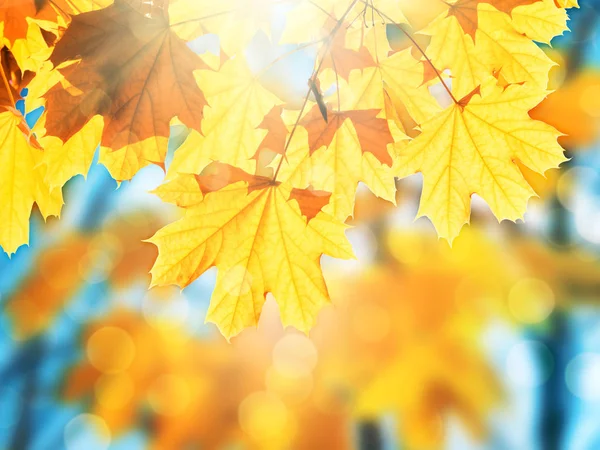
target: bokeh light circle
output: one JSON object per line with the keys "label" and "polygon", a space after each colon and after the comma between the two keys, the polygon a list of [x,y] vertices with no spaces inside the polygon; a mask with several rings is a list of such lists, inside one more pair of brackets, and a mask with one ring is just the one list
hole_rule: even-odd
{"label": "bokeh light circle", "polygon": [[116,410],[123,408],[132,400],[135,390],[135,386],[130,376],[125,373],[122,374],[112,375],[107,374],[100,377],[96,382],[94,388],[96,398],[99,404],[107,409]]}
{"label": "bokeh light circle", "polygon": [[304,372],[313,370],[317,363],[318,357],[316,348],[310,339],[304,335],[296,334],[288,334],[281,339],[275,346],[273,350],[273,366],[279,371],[284,373],[291,371]]}
{"label": "bokeh light circle", "polygon": [[148,394],[148,400],[152,408],[159,414],[166,416],[176,416],[182,414],[187,408],[191,402],[192,394],[188,381],[184,378],[175,374],[166,374],[157,378],[153,383]]}
{"label": "bokeh light circle", "polygon": [[553,291],[547,283],[541,280],[533,278],[525,278],[514,284],[509,293],[508,298],[508,306],[511,313],[518,321],[528,324],[534,324],[539,323],[548,318],[554,309],[555,305],[555,296]]}
{"label": "bokeh light circle", "polygon": [[298,404],[305,400],[310,394],[313,388],[313,377],[310,371],[306,370],[294,370],[290,368],[283,370],[271,366],[266,373],[266,386],[268,391],[275,394],[288,404]]}
{"label": "bokeh light circle", "polygon": [[129,368],[134,359],[136,350],[134,342],[128,333],[120,328],[112,326],[105,326],[93,333],[88,340],[86,349],[88,359],[93,366],[100,371],[105,373],[114,374],[121,372]]}
{"label": "bokeh light circle", "polygon": [[560,175],[557,182],[556,193],[559,200],[564,207],[574,213],[578,207],[577,196],[579,193],[577,188],[582,184],[591,185],[598,180],[598,176],[594,170],[587,167],[572,167]]}
{"label": "bokeh light circle", "polygon": [[274,395],[266,392],[256,392],[245,398],[239,406],[238,415],[241,428],[246,433],[254,440],[260,442],[285,442],[290,436],[290,416],[286,405],[278,398]]}
{"label": "bokeh light circle", "polygon": [[64,439],[66,450],[108,450],[111,440],[111,433],[105,421],[98,416],[91,414],[81,414],[74,418],[65,426],[64,433]]}
{"label": "bokeh light circle", "polygon": [[600,402],[600,354],[594,353],[582,353],[573,358],[568,364],[565,373],[565,379],[568,389],[576,396],[587,402]]}
{"label": "bokeh light circle", "polygon": [[183,327],[189,318],[190,312],[190,304],[186,296],[176,289],[170,291],[171,295],[165,296],[154,293],[155,288],[144,297],[142,307],[144,317],[149,324],[157,329],[168,330]]}

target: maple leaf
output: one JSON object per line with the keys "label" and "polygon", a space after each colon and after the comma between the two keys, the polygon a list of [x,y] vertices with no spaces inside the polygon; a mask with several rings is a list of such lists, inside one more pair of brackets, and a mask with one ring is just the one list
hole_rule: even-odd
{"label": "maple leaf", "polygon": [[2,225],[0,229],[0,245],[9,254],[14,253],[20,245],[28,243],[29,239],[29,219],[33,203],[37,204],[42,214],[46,218],[51,215],[58,216],[62,207],[62,194],[60,190],[51,190],[45,181],[45,168],[40,165],[42,152],[32,136],[22,116],[14,110],[8,110],[0,113],[0,175],[0,221]]}
{"label": "maple leaf", "polygon": [[344,121],[348,119],[352,122],[362,151],[371,153],[380,161],[388,166],[392,166],[392,159],[387,149],[387,145],[394,142],[386,119],[377,118],[379,110],[342,111],[334,112],[329,106],[328,122],[324,121],[318,109],[315,105],[300,123],[308,132],[309,146],[311,154],[323,146],[328,147],[331,143],[337,130],[341,127]]}
{"label": "maple leaf", "polygon": [[267,131],[267,133],[259,145],[253,158],[258,159],[263,151],[269,151],[280,154],[282,155],[287,141],[288,133],[288,129],[282,117],[283,108],[279,105],[273,107],[271,111],[267,114],[257,128],[262,129]]}
{"label": "maple leaf", "polygon": [[101,9],[105,8],[114,3],[114,0],[45,0],[50,3],[60,12],[67,15],[74,15]]}
{"label": "maple leaf", "polygon": [[[46,114],[42,114],[36,122],[32,130],[36,137],[37,141],[44,150],[43,153],[42,164],[46,166],[45,182],[53,189],[60,189],[68,180],[77,175],[81,174],[85,177],[91,165],[102,135],[103,120],[102,116],[95,116],[78,132],[64,143],[59,137],[48,135],[45,128]],[[63,78],[60,72],[52,70],[52,64],[48,62],[38,70],[37,74],[32,80],[27,82],[27,95],[23,100],[24,111],[26,115],[43,108],[45,102],[42,96],[51,87],[61,82]]]}
{"label": "maple leaf", "polygon": [[29,27],[29,23],[28,19],[40,16],[44,16],[48,10],[46,6],[48,2],[39,0],[2,0],[0,3],[0,21],[3,25],[0,36],[10,44],[14,44],[17,39],[26,39]]}
{"label": "maple leaf", "polygon": [[564,8],[557,8],[553,0],[544,0],[532,3],[531,5],[519,7],[513,10],[511,15],[513,27],[519,32],[525,35],[535,41],[549,44],[554,37],[562,34],[567,28],[568,15]]}
{"label": "maple leaf", "polygon": [[198,189],[198,183],[197,176],[192,174],[178,174],[172,179],[167,181],[156,188],[153,193],[166,203],[170,203],[182,208],[186,208],[195,206],[201,203],[204,197],[202,191]]}
{"label": "maple leaf", "polygon": [[276,5],[272,0],[255,0],[251,2],[244,0],[224,0],[216,2],[212,0],[174,0],[168,9],[172,20],[174,31],[187,40],[211,33],[219,36],[220,47],[226,55],[232,56],[244,50],[256,34],[261,31],[268,36],[270,32],[272,14]]}
{"label": "maple leaf", "polygon": [[51,33],[58,34],[58,29],[65,26],[66,22],[60,13],[56,10],[51,2],[47,0],[1,0],[0,5],[0,41],[10,49],[22,70],[36,71],[50,55],[51,49],[48,43],[55,39]]}
{"label": "maple leaf", "polygon": [[347,47],[346,42],[347,36],[342,33],[336,33],[333,40],[330,45],[330,49],[324,59],[322,66],[323,69],[332,69],[338,75],[348,81],[351,70],[362,70],[363,68],[376,65],[375,61],[368,48],[360,44],[357,49]]}
{"label": "maple leaf", "polygon": [[516,163],[517,160],[540,174],[566,160],[562,149],[556,141],[560,133],[545,123],[532,120],[527,113],[545,97],[545,91],[537,91],[526,85],[510,85],[505,90],[495,84],[496,79],[490,78],[486,84],[459,103],[452,106],[423,125],[423,133],[413,140],[405,149],[400,151],[401,175],[405,176],[415,172],[423,172],[424,184],[419,214],[430,217],[440,236],[452,241],[469,218],[470,206],[470,196],[475,193],[483,197],[498,218],[515,220],[522,217],[528,200],[534,193],[530,186],[526,183]]}
{"label": "maple leaf", "polygon": [[479,27],[478,20],[478,6],[483,3],[492,5],[499,11],[509,14],[517,7],[543,1],[541,0],[459,0],[449,6],[448,16],[456,17],[460,25],[466,34],[470,35],[475,42],[476,32]]}
{"label": "maple leaf", "polygon": [[18,247],[28,242],[29,236],[29,219],[33,203],[37,204],[44,218],[59,215],[63,203],[61,191],[52,189],[46,181],[46,168],[41,165],[43,154],[41,147],[21,114],[16,108],[22,89],[27,86],[30,76],[21,72],[14,57],[7,47],[0,49],[0,61],[3,80],[0,85],[0,157],[0,216],[3,225],[0,229],[0,246],[9,254],[15,252]]}
{"label": "maple leaf", "polygon": [[44,130],[45,116],[34,126],[34,131],[41,136],[37,140],[44,149],[42,163],[46,168],[45,180],[51,188],[60,189],[69,180],[75,176],[81,174],[85,177],[88,172],[101,139],[102,125],[102,117],[96,116],[89,122],[76,134],[63,143],[58,137],[46,135]]}
{"label": "maple leaf", "polygon": [[[295,186],[312,186],[317,189],[333,193],[329,202],[323,210],[340,220],[346,220],[353,212],[355,193],[359,182],[363,182],[378,196],[394,203],[396,190],[395,179],[395,166],[390,167],[379,160],[370,152],[365,152],[361,146],[361,141],[352,120],[335,115],[332,120],[333,125],[326,124],[320,116],[317,109],[313,109],[311,114],[316,120],[309,119],[307,125],[314,135],[312,139],[304,128],[297,130],[290,144],[280,172],[281,179],[287,180]],[[388,156],[394,161],[383,144],[389,141],[385,138],[377,142],[368,142],[369,146],[376,144],[373,149],[379,148],[381,152],[385,151]],[[325,126],[315,123],[320,119]],[[374,112],[366,112],[372,118]],[[385,119],[376,119],[385,123]]]}
{"label": "maple leaf", "polygon": [[266,115],[283,102],[261,84],[257,76],[252,72],[243,58],[236,58],[225,62],[219,71],[202,70],[197,73],[198,83],[203,86],[205,95],[211,107],[206,109],[200,132],[193,130],[184,143],[176,152],[168,173],[169,178],[175,173],[200,173],[211,161],[218,161],[236,166],[250,173],[255,173],[256,167],[256,153],[268,133],[262,128],[264,121],[274,117]]}
{"label": "maple leaf", "polygon": [[[341,81],[339,86],[340,102],[340,110],[369,110],[374,109],[385,110],[387,97],[391,96],[394,102],[404,105],[411,117],[419,124],[431,117],[440,111],[440,106],[423,82],[426,76],[425,66],[411,55],[410,48],[391,55],[380,61],[374,66],[364,68],[360,71],[352,71],[347,82]],[[324,85],[328,85],[328,80],[323,80]]]}
{"label": "maple leaf", "polygon": [[[556,8],[552,2],[541,1],[513,10],[514,19],[505,14],[500,14],[492,5],[485,3],[479,4],[478,13],[477,40],[463,31],[456,16],[440,16],[429,25],[423,32],[433,37],[425,52],[439,70],[449,69],[453,78],[452,91],[456,98],[461,98],[466,95],[490,75],[500,73],[508,83],[534,82],[540,89],[546,89],[548,84],[548,73],[553,63],[531,39],[536,38],[544,42],[566,30],[566,15],[564,10]],[[532,16],[539,17],[539,22],[530,20]],[[533,36],[525,36],[529,32]]]}
{"label": "maple leaf", "polygon": [[76,60],[80,61],[60,69],[70,89],[64,89],[63,85],[55,85],[45,94],[47,111],[45,126],[48,134],[59,137],[65,143],[96,115],[104,116],[103,146],[118,155],[107,155],[109,168],[117,180],[130,179],[137,170],[150,162],[160,164],[164,161],[171,120],[176,116],[189,127],[199,129],[206,101],[194,78],[194,70],[204,67],[202,62],[169,27],[168,20],[163,14],[147,17],[121,0],[106,8],[75,16],[66,33],[56,46],[52,55],[54,65]]}
{"label": "maple leaf", "polygon": [[[440,107],[423,84],[424,67],[410,55],[410,49],[392,55],[374,66],[352,71],[347,82],[341,81],[339,88],[339,113],[332,112],[330,123],[325,123],[315,106],[299,123],[301,127],[309,130],[307,134],[296,132],[287,152],[286,159],[282,164],[281,176],[300,187],[311,185],[315,188],[332,192],[332,198],[324,210],[343,221],[352,214],[356,189],[359,182],[363,182],[378,196],[394,202],[396,193],[395,174],[396,154],[386,145],[406,139],[406,135],[389,123],[395,118],[387,114],[389,93],[393,93],[396,102],[405,104],[412,116],[423,122],[439,111]],[[379,132],[371,134],[368,130],[372,127]],[[369,138],[376,135],[376,139]]]}
{"label": "maple leaf", "polygon": [[[185,208],[184,218],[154,236],[161,253],[153,270],[155,282],[186,284],[212,265],[219,267],[219,283],[209,315],[230,336],[258,319],[266,291],[276,294],[284,320],[306,331],[320,306],[328,300],[318,261],[321,254],[350,255],[341,223],[353,214],[357,183],[364,182],[376,195],[394,202],[397,177],[423,171],[425,186],[420,213],[430,215],[441,235],[451,240],[469,216],[469,195],[481,194],[499,218],[519,218],[532,191],[521,173],[541,173],[563,161],[555,129],[530,119],[529,111],[547,95],[549,69],[554,65],[534,41],[547,42],[566,29],[566,7],[578,6],[575,0],[460,0],[429,5],[421,21],[412,5],[394,0],[299,0],[289,9],[279,44],[294,44],[257,72],[251,55],[260,32],[272,38],[272,23],[280,5],[269,0],[173,1],[105,0],[25,0],[20,10],[9,0],[0,1],[0,21],[2,25],[4,86],[0,93],[1,114],[11,126],[1,127],[0,137],[19,143],[20,151],[2,149],[7,158],[22,158],[23,175],[36,189],[13,177],[4,189],[9,203],[23,202],[7,223],[19,223],[1,243],[13,250],[26,232],[25,221],[35,200],[45,212],[58,210],[60,188],[74,175],[88,172],[97,144],[101,144],[100,159],[117,181],[129,179],[141,168],[151,163],[164,165],[172,125],[183,124],[191,129],[184,143],[176,149],[165,183],[155,191],[163,200]],[[288,56],[301,51],[315,56],[305,98],[281,101],[262,75],[273,75]],[[31,87],[24,104],[26,113],[44,105],[45,111],[34,127],[35,137],[13,108],[23,86]],[[217,36],[221,54],[194,54],[205,44],[189,40],[211,34]],[[392,49],[388,32],[393,27],[405,40]],[[38,75],[30,85],[27,70]]]}
{"label": "maple leaf", "polygon": [[[498,16],[493,7],[484,4],[480,8],[480,25],[478,34],[479,38],[477,45],[478,56],[492,74],[498,72],[510,83],[533,82],[540,88],[546,89],[548,81],[548,72],[554,64],[550,59],[531,39],[523,34],[523,30],[517,29],[507,16]],[[553,32],[566,30],[566,15],[562,14],[557,18],[553,18],[558,22],[549,27]],[[550,3],[543,3],[551,8],[555,7]]]}
{"label": "maple leaf", "polygon": [[557,4],[563,8],[572,8],[574,7],[579,8],[578,0],[555,0]]}
{"label": "maple leaf", "polygon": [[344,235],[345,226],[322,212],[314,216],[315,208],[319,209],[325,194],[313,191],[300,194],[284,184],[274,183],[269,179],[249,175],[235,168],[219,163],[207,167],[209,174],[198,176],[199,188],[205,196],[201,203],[187,209],[184,218],[160,230],[149,240],[159,248],[159,256],[152,270],[153,285],[175,284],[185,287],[213,265],[220,270],[206,320],[216,323],[226,337],[234,336],[246,327],[257,324],[267,292],[273,293],[279,305],[283,323],[294,326],[306,332],[310,329],[317,313],[329,300],[319,261],[322,254],[343,258],[352,258],[353,254]]}

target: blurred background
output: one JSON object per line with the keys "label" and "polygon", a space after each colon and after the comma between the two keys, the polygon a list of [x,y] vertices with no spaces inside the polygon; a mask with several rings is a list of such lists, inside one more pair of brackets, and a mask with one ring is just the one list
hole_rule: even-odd
{"label": "blurred background", "polygon": [[[63,218],[45,223],[34,213],[31,242],[10,259],[0,253],[0,449],[20,450],[255,449],[445,449],[600,450],[600,6],[600,2],[583,0],[582,9],[571,12],[570,32],[553,43],[547,54],[561,65],[552,72],[551,88],[556,91],[530,114],[551,123],[569,136],[561,138],[571,160],[545,177],[525,173],[541,198],[532,200],[524,223],[497,223],[484,203],[474,198],[472,222],[450,248],[438,238],[427,219],[414,221],[421,187],[418,177],[398,181],[398,206],[386,204],[359,188],[355,218],[349,233],[358,261],[323,260],[334,306],[324,309],[309,336],[281,327],[275,302],[269,298],[259,325],[226,342],[212,324],[203,325],[216,274],[210,271],[182,292],[177,287],[147,290],[150,268],[157,254],[154,246],[141,242],[181,213],[149,193],[164,179],[159,167],[147,167],[131,182],[118,187],[102,166],[94,164],[87,180],[77,176],[66,186]],[[304,91],[311,55],[300,55],[292,77]],[[187,136],[186,128],[174,126],[170,143],[171,155]],[[214,45],[209,39],[192,44],[201,52]],[[272,84],[282,72],[270,71],[265,75]],[[391,36],[396,47],[409,45],[399,36]],[[254,51],[260,54],[265,44],[258,37]],[[287,48],[273,48],[270,56],[284,53]]]}

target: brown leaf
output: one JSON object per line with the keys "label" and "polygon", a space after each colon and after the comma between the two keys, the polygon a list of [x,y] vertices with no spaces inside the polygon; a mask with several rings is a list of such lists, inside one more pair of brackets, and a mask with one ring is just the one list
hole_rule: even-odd
{"label": "brown leaf", "polygon": [[201,192],[205,195],[209,193],[218,191],[229,185],[233,184],[240,181],[244,181],[248,183],[248,191],[249,193],[256,189],[261,189],[274,182],[269,178],[249,174],[239,168],[226,164],[218,162],[214,162],[205,168],[201,174],[196,176],[197,181]]}
{"label": "brown leaf", "polygon": [[288,130],[281,116],[282,112],[282,106],[275,106],[264,118],[258,128],[261,129],[268,130],[267,134],[259,146],[254,157],[256,159],[258,159],[260,154],[263,150],[269,150],[278,154],[283,154],[288,134]]}
{"label": "brown leaf", "polygon": [[314,218],[328,203],[332,194],[329,192],[318,190],[314,190],[310,185],[308,189],[301,189],[293,188],[290,194],[289,200],[296,200],[299,204],[302,215],[306,217],[308,222],[309,221]]}
{"label": "brown leaf", "polygon": [[386,146],[394,142],[386,119],[377,118],[380,110],[364,110],[336,112],[329,110],[330,119],[327,123],[323,121],[320,111],[316,105],[302,120],[299,124],[306,128],[309,138],[309,146],[311,154],[323,146],[329,146],[335,134],[346,119],[350,119],[354,125],[363,153],[370,152],[380,161],[384,164],[391,166],[392,160]]}
{"label": "brown leaf", "polygon": [[324,58],[322,68],[329,68],[335,71],[343,79],[348,80],[351,71],[357,69],[361,70],[366,67],[371,67],[377,65],[367,47],[363,46],[357,51],[346,47],[345,41],[346,37],[344,33],[337,33],[334,37],[329,51]]}
{"label": "brown leaf", "polygon": [[47,94],[47,119],[46,126],[48,133],[66,141],[77,132],[95,115],[103,115],[105,123],[102,145],[114,149],[119,149],[155,136],[169,137],[171,119],[176,116],[188,126],[199,130],[206,101],[195,80],[193,71],[203,67],[203,63],[169,27],[166,14],[153,14],[150,18],[122,0],[107,8],[75,16],[63,38],[58,42],[51,59],[56,66],[68,61],[81,60],[61,71],[66,79],[81,95],[73,95],[73,89],[66,90],[59,85],[53,87]]}
{"label": "brown leaf", "polygon": [[468,94],[458,101],[458,103],[463,109],[467,106],[474,96],[479,95],[481,95],[481,86],[478,86],[474,89]]}

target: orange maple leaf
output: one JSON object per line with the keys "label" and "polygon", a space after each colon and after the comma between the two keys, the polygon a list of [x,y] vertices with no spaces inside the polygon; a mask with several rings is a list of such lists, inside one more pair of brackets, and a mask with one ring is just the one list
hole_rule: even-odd
{"label": "orange maple leaf", "polygon": [[119,149],[155,136],[169,137],[171,119],[176,116],[188,126],[199,130],[206,101],[194,78],[194,70],[204,67],[200,59],[187,47],[185,42],[170,30],[166,14],[145,14],[122,0],[107,8],[75,16],[65,35],[57,44],[51,59],[56,66],[69,61],[81,60],[60,70],[76,92],[56,84],[45,96],[47,101],[47,117],[46,126],[48,133],[66,141],[76,133],[95,115],[102,115],[106,121],[101,145],[114,149]]}
{"label": "orange maple leaf", "polygon": [[360,69],[367,67],[375,66],[376,64],[370,52],[365,46],[361,46],[358,50],[351,49],[346,47],[346,37],[344,33],[337,33],[333,39],[329,51],[325,56],[322,66],[323,69],[328,68],[332,69],[343,79],[348,80],[351,70]]}
{"label": "orange maple leaf", "polygon": [[323,146],[329,146],[336,132],[346,119],[350,119],[354,125],[363,153],[370,152],[382,163],[391,166],[392,160],[386,146],[394,142],[387,121],[377,117],[380,110],[333,111],[329,107],[329,121],[325,122],[319,109],[316,105],[299,123],[307,130],[309,139],[309,146],[311,154]]}
{"label": "orange maple leaf", "polygon": [[4,23],[3,36],[12,45],[18,39],[26,39],[29,26],[28,18],[32,18],[44,20],[56,21],[57,17],[56,11],[52,8],[48,0],[0,0],[0,23]]}
{"label": "orange maple leaf", "polygon": [[254,158],[258,159],[263,150],[269,150],[278,154],[283,154],[287,139],[288,134],[288,130],[281,115],[283,108],[277,104],[265,117],[257,128],[267,130],[267,134],[262,141],[255,154]]}
{"label": "orange maple leaf", "polygon": [[311,187],[305,189],[293,188],[290,194],[290,200],[294,199],[298,202],[300,209],[302,215],[306,217],[308,222],[311,220],[329,203],[332,193],[320,190],[316,190]]}

